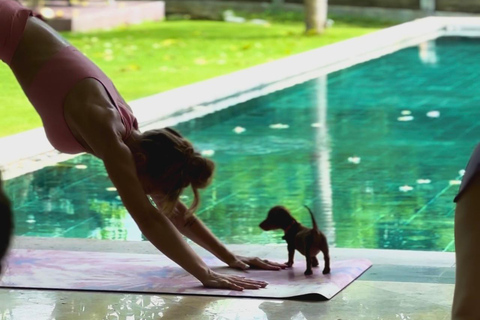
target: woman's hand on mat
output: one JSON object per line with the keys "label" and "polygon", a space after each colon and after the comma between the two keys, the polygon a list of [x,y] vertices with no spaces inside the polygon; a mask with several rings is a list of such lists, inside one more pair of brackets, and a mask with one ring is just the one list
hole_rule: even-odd
{"label": "woman's hand on mat", "polygon": [[220,274],[210,270],[208,279],[203,281],[202,282],[205,287],[210,288],[227,289],[232,290],[241,291],[245,289],[258,289],[266,287],[268,283],[264,281],[254,280],[239,276],[234,275],[230,275]]}
{"label": "woman's hand on mat", "polygon": [[285,269],[287,264],[274,262],[256,257],[248,257],[240,256],[236,255],[234,260],[228,263],[229,266],[233,268],[244,270],[249,268],[253,268],[269,270],[278,270]]}

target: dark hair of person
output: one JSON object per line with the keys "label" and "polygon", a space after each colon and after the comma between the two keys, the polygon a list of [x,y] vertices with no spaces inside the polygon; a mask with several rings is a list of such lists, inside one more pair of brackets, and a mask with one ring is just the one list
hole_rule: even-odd
{"label": "dark hair of person", "polygon": [[162,128],[164,129],[151,130],[144,132],[141,139],[140,146],[145,157],[145,163],[142,167],[141,174],[147,176],[152,185],[154,185],[161,190],[165,197],[163,208],[167,213],[171,213],[183,190],[189,186],[191,186],[194,196],[193,202],[188,210],[191,215],[198,207],[200,200],[198,189],[206,188],[210,184],[213,177],[215,166],[213,161],[204,157],[198,152],[194,148],[191,142],[186,139],[178,132],[170,128]]}

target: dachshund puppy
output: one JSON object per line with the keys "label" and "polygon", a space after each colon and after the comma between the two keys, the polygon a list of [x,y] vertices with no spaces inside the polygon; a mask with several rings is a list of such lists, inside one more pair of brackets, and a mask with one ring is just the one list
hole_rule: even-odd
{"label": "dachshund puppy", "polygon": [[328,245],[326,237],[318,228],[312,212],[309,207],[305,206],[309,211],[312,219],[313,228],[308,228],[297,222],[286,208],[282,206],[275,206],[269,210],[267,217],[259,226],[266,231],[280,229],[284,230],[285,235],[282,238],[287,241],[288,253],[288,259],[287,266],[290,267],[294,264],[294,254],[296,249],[306,257],[307,270],[303,273],[310,276],[312,273],[311,267],[317,267],[319,263],[316,256],[320,251],[323,253],[325,266],[324,265],[323,274],[330,274],[330,261]]}

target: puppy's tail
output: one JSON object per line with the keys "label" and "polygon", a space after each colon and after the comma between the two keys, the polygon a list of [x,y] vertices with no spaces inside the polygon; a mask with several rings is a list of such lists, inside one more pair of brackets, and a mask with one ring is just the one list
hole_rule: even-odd
{"label": "puppy's tail", "polygon": [[315,220],[314,215],[310,208],[306,205],[304,205],[308,210],[311,216],[312,221],[313,229],[318,230],[319,230]]}

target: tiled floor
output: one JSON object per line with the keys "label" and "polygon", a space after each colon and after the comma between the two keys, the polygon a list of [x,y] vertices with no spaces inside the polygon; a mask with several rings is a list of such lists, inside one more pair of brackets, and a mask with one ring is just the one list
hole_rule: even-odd
{"label": "tiled floor", "polygon": [[[296,301],[290,300],[184,296],[170,295],[130,294],[27,290],[0,290],[0,320],[36,319],[34,320],[113,319],[137,320],[144,319],[183,319],[187,320],[234,319],[289,319],[293,320],[308,319],[344,320],[369,319],[407,319],[434,320],[449,319],[453,290],[453,273],[454,257],[452,253],[442,253],[384,250],[340,249],[332,248],[332,259],[344,259],[354,257],[362,257],[370,259],[374,265],[365,274],[329,301],[323,302]],[[22,237],[15,240],[14,248],[86,250],[90,251],[152,253],[157,251],[147,242],[100,241],[94,240],[27,238]],[[261,255],[265,248],[257,245],[234,245],[230,248],[235,252]]]}

